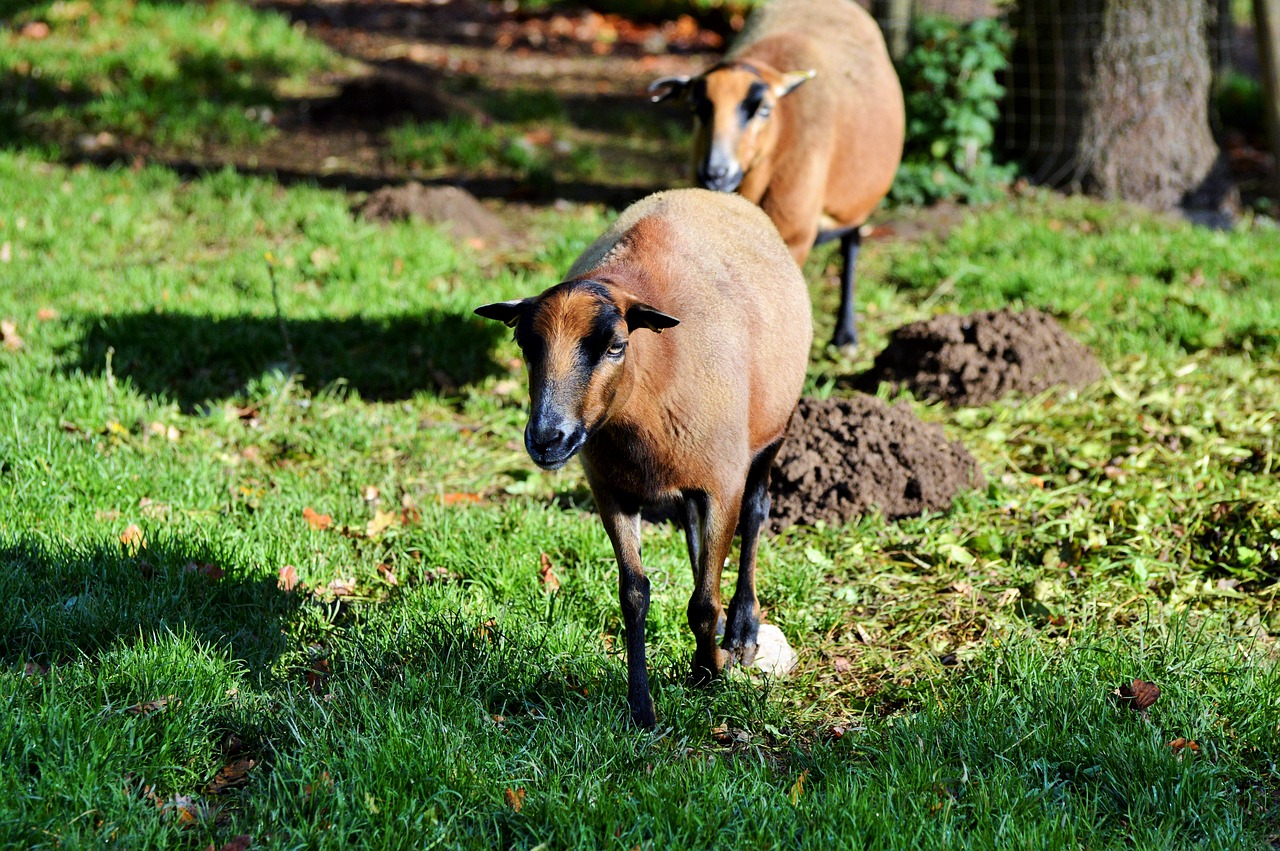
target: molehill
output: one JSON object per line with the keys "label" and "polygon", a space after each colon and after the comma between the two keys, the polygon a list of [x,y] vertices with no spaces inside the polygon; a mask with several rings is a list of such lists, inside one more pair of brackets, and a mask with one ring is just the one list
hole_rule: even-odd
{"label": "molehill", "polygon": [[887,383],[896,389],[909,389],[917,398],[940,401],[957,406],[986,404],[1013,392],[1031,396],[1057,384],[1080,388],[1102,377],[1102,368],[1089,349],[1070,336],[1055,319],[1035,309],[1020,311],[1004,309],[963,315],[945,315],[903,326],[892,333],[888,345],[877,357],[870,369],[855,380],[855,387],[872,393],[880,383]]}
{"label": "molehill", "polygon": [[877,508],[889,519],[897,519],[949,508],[958,491],[985,486],[985,480],[973,456],[957,441],[948,441],[941,426],[920,421],[905,402],[891,406],[879,399],[859,394],[851,398],[825,400],[802,398],[771,473],[771,525],[775,532],[796,524],[811,525],[820,520],[835,526]]}

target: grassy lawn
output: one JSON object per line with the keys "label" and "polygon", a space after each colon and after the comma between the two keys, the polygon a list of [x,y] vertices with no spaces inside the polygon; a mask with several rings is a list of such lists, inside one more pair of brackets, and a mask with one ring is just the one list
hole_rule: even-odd
{"label": "grassy lawn", "polygon": [[[814,350],[808,392],[840,395],[898,325],[934,314],[1014,305],[1050,310],[1106,364],[1107,378],[1089,389],[955,410],[904,400],[974,452],[990,484],[943,514],[893,524],[873,515],[845,527],[796,529],[761,542],[761,603],[800,653],[800,668],[784,681],[736,677],[705,691],[682,685],[692,645],[684,614],[691,584],[681,533],[665,525],[645,528],[645,557],[655,589],[649,627],[657,732],[629,727],[613,557],[578,470],[538,473],[522,449],[525,393],[517,349],[501,328],[470,315],[474,305],[533,293],[553,283],[613,214],[591,205],[562,205],[529,213],[524,247],[475,250],[421,224],[372,225],[352,216],[349,195],[224,172],[186,181],[162,167],[68,167],[51,160],[44,135],[0,153],[0,624],[0,847],[216,847],[243,833],[259,847],[1143,847],[1268,847],[1280,832],[1280,606],[1280,232],[1263,221],[1216,233],[1118,206],[1029,192],[972,213],[945,238],[866,240],[859,293],[864,349],[855,363]],[[235,5],[136,3],[146,14],[196,16],[183,35],[195,44],[224,21],[276,31],[304,68],[322,49],[277,19]],[[823,250],[808,265],[820,341],[830,335],[835,257]],[[1144,712],[1132,711],[1112,693],[1137,677],[1160,685],[1161,697]],[[127,115],[170,121],[171,110],[148,100]],[[40,105],[8,114],[23,126],[53,114]],[[210,126],[234,127],[246,104],[234,102]],[[26,56],[54,77],[53,53]]]}

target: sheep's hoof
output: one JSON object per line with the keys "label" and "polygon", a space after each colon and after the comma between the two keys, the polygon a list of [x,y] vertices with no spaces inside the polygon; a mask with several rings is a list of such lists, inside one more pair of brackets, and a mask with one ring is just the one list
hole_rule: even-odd
{"label": "sheep's hoof", "polygon": [[701,687],[707,685],[722,674],[728,661],[728,655],[721,649],[717,647],[714,652],[714,659],[699,659],[699,655],[695,652],[690,672],[685,684],[691,687]]}
{"label": "sheep's hoof", "polygon": [[726,631],[722,647],[726,652],[730,663],[747,667],[751,665],[757,653],[759,623],[758,616],[745,609],[739,612],[730,611],[730,624]]}
{"label": "sheep's hoof", "polygon": [[760,624],[753,667],[773,676],[787,676],[798,664],[798,656],[789,644],[785,636],[779,628],[771,624]]}
{"label": "sheep's hoof", "polygon": [[757,655],[758,649],[758,645],[756,641],[749,641],[726,646],[726,651],[730,658],[731,664],[743,666],[744,668],[752,665]]}
{"label": "sheep's hoof", "polygon": [[828,346],[839,356],[846,359],[852,359],[857,356],[858,349],[858,345],[856,341],[841,343],[834,340]]}
{"label": "sheep's hoof", "polygon": [[656,718],[654,706],[651,698],[646,696],[644,700],[637,703],[633,703],[631,707],[631,712],[632,720],[635,726],[642,729],[652,729],[656,724]]}

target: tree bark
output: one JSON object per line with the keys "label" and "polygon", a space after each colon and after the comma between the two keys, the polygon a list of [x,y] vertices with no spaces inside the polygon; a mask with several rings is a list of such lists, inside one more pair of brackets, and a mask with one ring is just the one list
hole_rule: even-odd
{"label": "tree bark", "polygon": [[910,34],[913,0],[871,0],[871,11],[882,29],[891,57],[895,63],[899,64],[910,48]]}
{"label": "tree bark", "polygon": [[1275,159],[1276,167],[1272,190],[1280,194],[1280,0],[1254,0],[1254,16],[1264,88],[1267,127],[1271,150]]}
{"label": "tree bark", "polygon": [[1205,194],[1204,187],[1220,157],[1209,126],[1211,71],[1207,37],[1209,4],[1201,0],[1022,0],[1011,17],[1017,36],[1011,71],[1007,140],[1012,154],[1023,161],[1036,181],[1111,198],[1135,201],[1166,210]]}

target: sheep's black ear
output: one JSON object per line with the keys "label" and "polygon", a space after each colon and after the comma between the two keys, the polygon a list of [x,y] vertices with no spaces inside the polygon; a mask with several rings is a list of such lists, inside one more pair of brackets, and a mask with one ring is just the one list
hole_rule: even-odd
{"label": "sheep's black ear", "polygon": [[672,327],[679,324],[680,320],[659,311],[654,308],[642,303],[636,303],[626,310],[625,318],[629,332],[641,327],[659,333],[664,329]]}
{"label": "sheep's black ear", "polygon": [[475,309],[474,313],[482,317],[503,322],[510,327],[515,327],[528,303],[529,299],[519,299],[505,302],[500,302],[484,305]]}
{"label": "sheep's black ear", "polygon": [[816,76],[816,70],[807,70],[805,71],[790,72],[782,75],[782,79],[773,89],[775,96],[779,98],[793,91],[802,84]]}
{"label": "sheep's black ear", "polygon": [[660,102],[674,97],[682,99],[687,95],[691,78],[687,76],[672,76],[658,79],[649,85],[647,90],[652,102]]}

